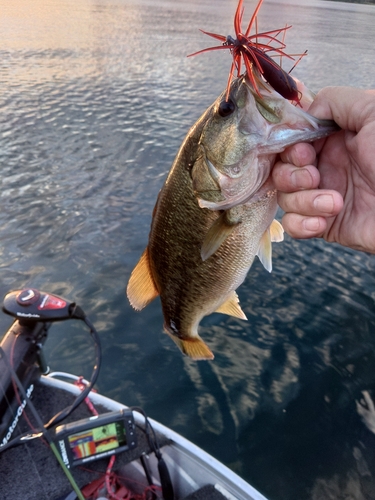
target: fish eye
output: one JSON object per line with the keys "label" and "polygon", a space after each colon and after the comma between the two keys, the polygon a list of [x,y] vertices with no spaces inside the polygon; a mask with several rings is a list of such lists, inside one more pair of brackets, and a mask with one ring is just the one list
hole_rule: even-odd
{"label": "fish eye", "polygon": [[219,115],[222,117],[226,117],[230,115],[235,111],[236,107],[235,103],[230,99],[227,100],[229,101],[223,100],[220,104],[218,110]]}

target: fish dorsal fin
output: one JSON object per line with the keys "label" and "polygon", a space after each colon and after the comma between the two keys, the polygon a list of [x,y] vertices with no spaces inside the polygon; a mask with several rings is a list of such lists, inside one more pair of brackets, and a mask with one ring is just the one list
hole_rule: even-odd
{"label": "fish dorsal fin", "polygon": [[239,304],[239,300],[237,295],[235,291],[233,291],[225,301],[215,312],[217,312],[225,314],[236,317],[242,319],[247,320],[246,316],[243,312]]}
{"label": "fish dorsal fin", "polygon": [[215,221],[210,228],[207,233],[204,239],[201,250],[201,256],[203,261],[207,260],[211,256],[213,255],[238,225],[237,223],[228,224],[227,219],[227,215],[224,211]]}
{"label": "fish dorsal fin", "polygon": [[139,310],[143,309],[146,306],[159,295],[155,284],[151,274],[149,259],[148,248],[146,248],[141,257],[138,263],[132,272],[127,287],[127,295],[131,305],[134,309]]}
{"label": "fish dorsal fin", "polygon": [[257,255],[263,265],[267,271],[272,272],[272,246],[271,242],[278,242],[283,241],[284,237],[284,231],[281,224],[277,220],[273,220],[273,221],[269,227],[264,233],[260,241],[258,250]]}
{"label": "fish dorsal fin", "polygon": [[279,223],[276,219],[274,219],[270,226],[270,230],[271,242],[280,242],[284,240],[284,230],[280,222]]}

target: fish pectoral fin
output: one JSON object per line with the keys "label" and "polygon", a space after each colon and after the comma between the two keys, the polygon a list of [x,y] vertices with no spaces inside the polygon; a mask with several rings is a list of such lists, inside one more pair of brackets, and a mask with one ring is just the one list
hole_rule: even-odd
{"label": "fish pectoral fin", "polygon": [[239,300],[236,292],[234,290],[225,301],[215,312],[217,312],[225,314],[242,319],[247,320],[246,316],[242,310],[239,304]]}
{"label": "fish pectoral fin", "polygon": [[271,242],[280,242],[284,240],[284,230],[280,222],[279,223],[276,219],[271,223],[270,228],[270,232]]}
{"label": "fish pectoral fin", "polygon": [[127,287],[127,295],[130,303],[135,310],[140,310],[149,304],[152,300],[156,298],[159,294],[151,274],[148,250],[148,248],[146,248],[141,257],[138,263],[132,272]]}
{"label": "fish pectoral fin", "polygon": [[215,253],[225,240],[229,237],[240,222],[232,223],[228,223],[227,215],[224,211],[215,221],[210,228],[207,233],[204,239],[201,250],[201,256],[203,261],[207,260],[211,256]]}
{"label": "fish pectoral fin", "polygon": [[203,341],[200,337],[186,338],[182,339],[172,334],[165,328],[165,331],[171,338],[176,344],[182,352],[184,354],[188,356],[194,360],[210,360],[215,358],[212,352],[209,348]]}

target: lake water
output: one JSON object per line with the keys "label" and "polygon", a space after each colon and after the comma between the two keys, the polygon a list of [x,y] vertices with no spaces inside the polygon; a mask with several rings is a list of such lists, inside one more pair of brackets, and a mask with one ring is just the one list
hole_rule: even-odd
{"label": "lake water", "polygon": [[[233,16],[238,0],[11,0],[0,0],[0,157],[2,170],[0,196],[0,294],[28,285],[76,300],[99,329],[103,347],[103,367],[98,384],[99,391],[130,405],[140,405],[152,417],[180,432],[235,470],[272,500],[345,499],[366,500],[375,498],[375,437],[363,424],[355,409],[364,389],[375,395],[375,257],[318,241],[286,241],[274,246],[274,271],[269,275],[257,261],[238,294],[249,322],[217,314],[204,318],[200,332],[216,355],[214,362],[194,362],[182,356],[162,330],[163,319],[158,299],[139,314],[131,309],[124,292],[128,278],[147,242],[152,210],[159,190],[188,129],[225,87],[231,58],[222,52],[187,59],[187,55],[211,43],[197,28],[233,35]],[[260,13],[259,29],[263,31],[293,25],[287,36],[288,52],[310,51],[294,71],[313,91],[327,85],[374,86],[375,7],[327,1],[265,1]],[[91,342],[83,325],[73,322],[54,325],[45,348],[51,367],[89,376],[93,357]],[[245,0],[245,20],[249,18],[256,3]],[[1,315],[0,328],[8,328],[11,318]]]}

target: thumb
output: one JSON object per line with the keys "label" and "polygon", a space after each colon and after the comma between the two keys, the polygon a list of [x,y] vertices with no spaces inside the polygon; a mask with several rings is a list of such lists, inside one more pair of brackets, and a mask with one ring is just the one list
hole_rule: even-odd
{"label": "thumb", "polygon": [[309,109],[309,113],[318,118],[334,120],[342,129],[358,132],[366,123],[370,119],[375,121],[375,90],[366,90],[349,87],[326,87],[319,92]]}

